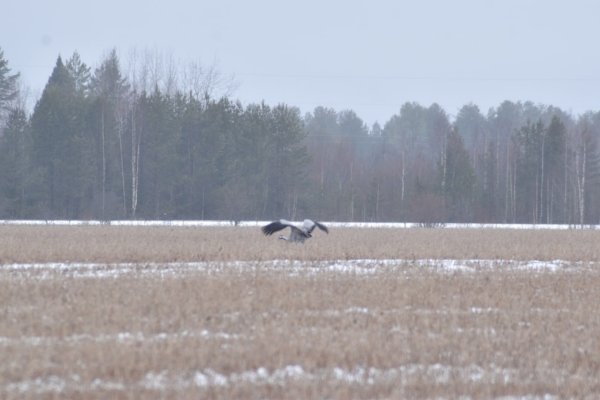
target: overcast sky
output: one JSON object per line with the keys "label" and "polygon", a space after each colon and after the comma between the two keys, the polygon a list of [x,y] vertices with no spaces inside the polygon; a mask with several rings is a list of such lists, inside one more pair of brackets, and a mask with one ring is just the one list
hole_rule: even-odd
{"label": "overcast sky", "polygon": [[263,100],[272,105],[282,102],[299,107],[304,113],[321,104],[338,110],[353,109],[369,125],[376,121],[383,125],[408,100],[427,106],[436,101],[451,115],[455,115],[462,105],[473,102],[484,112],[504,100],[526,100],[558,106],[575,114],[600,108],[600,0],[514,0],[344,1],[308,0],[198,1],[106,0],[91,2],[80,0],[11,0],[1,6],[0,45],[12,70],[21,72],[23,83],[31,88],[33,96],[39,96],[60,53],[66,60],[76,49],[88,65],[96,67],[110,48],[116,48],[123,64],[133,48],[158,50],[185,61],[195,60],[207,65],[215,63],[224,75],[233,75],[239,85],[232,95],[246,104]]}

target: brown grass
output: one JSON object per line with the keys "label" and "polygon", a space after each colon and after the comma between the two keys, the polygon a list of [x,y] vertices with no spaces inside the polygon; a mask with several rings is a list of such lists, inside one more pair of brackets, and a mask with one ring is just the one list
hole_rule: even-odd
{"label": "brown grass", "polygon": [[[407,265],[400,273],[383,270],[370,276],[330,272],[291,275],[287,272],[259,267],[249,271],[192,272],[171,276],[126,274],[116,278],[75,278],[58,273],[23,276],[0,269],[0,398],[377,398],[400,398],[528,396],[591,397],[600,390],[600,315],[596,308],[600,297],[600,275],[593,268],[555,273],[538,273],[505,269],[447,274]],[[599,234],[592,231],[552,232],[441,230],[336,230],[303,246],[288,246],[248,228],[191,229],[84,227],[1,227],[1,262],[60,261],[154,261],[294,258],[307,259],[372,258],[473,258],[598,260],[593,245]],[[284,372],[301,368],[302,374],[286,376]]]}
{"label": "brown grass", "polygon": [[553,260],[558,259],[577,261],[600,261],[600,231],[588,230],[568,230],[562,231],[540,230],[452,229],[333,229],[328,236],[320,231],[304,245],[292,245],[272,237],[264,237],[258,228],[237,227],[223,228],[120,227],[98,226],[66,227],[62,226],[0,226],[0,263],[47,262],[61,261],[78,262],[156,262],[222,260],[263,260],[285,258],[308,260],[326,259],[387,258],[419,259],[426,258],[469,259]]}

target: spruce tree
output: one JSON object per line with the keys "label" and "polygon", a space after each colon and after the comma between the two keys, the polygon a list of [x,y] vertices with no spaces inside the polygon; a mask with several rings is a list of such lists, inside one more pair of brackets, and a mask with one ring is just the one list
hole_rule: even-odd
{"label": "spruce tree", "polygon": [[75,82],[59,56],[53,71],[39,101],[36,105],[31,119],[32,129],[32,143],[33,165],[43,184],[42,197],[43,217],[50,218],[74,218],[80,216],[83,181],[82,173],[83,165],[87,161],[82,158],[82,147],[84,131],[81,104],[76,93]]}

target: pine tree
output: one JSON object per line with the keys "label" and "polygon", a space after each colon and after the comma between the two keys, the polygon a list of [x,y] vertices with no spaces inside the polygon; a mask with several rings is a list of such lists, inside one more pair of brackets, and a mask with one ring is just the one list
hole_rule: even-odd
{"label": "pine tree", "polygon": [[271,108],[263,102],[259,104],[249,104],[241,115],[240,130],[235,137],[235,176],[231,185],[232,194],[229,196],[233,203],[237,204],[238,213],[236,217],[247,215],[256,220],[264,218],[263,213],[263,206],[268,185],[268,168],[267,164],[268,156],[268,139],[271,128]]}
{"label": "pine tree", "polygon": [[4,57],[4,53],[0,47],[0,126],[1,128],[4,117],[9,110],[11,106],[12,101],[16,99],[18,95],[17,83],[19,78],[20,73],[12,74],[11,76],[11,70],[8,66],[8,62]]}
{"label": "pine tree", "polygon": [[542,222],[540,217],[542,197],[542,187],[544,168],[544,154],[545,128],[541,119],[534,123],[529,122],[516,134],[516,140],[519,146],[516,181],[517,191],[516,195],[517,201],[516,205],[517,211],[517,217],[519,221],[529,223],[538,223]]}
{"label": "pine tree", "polygon": [[543,197],[544,201],[542,205],[543,209],[542,222],[547,223],[562,222],[566,222],[566,216],[564,212],[567,206],[564,202],[563,190],[565,177],[564,172],[565,168],[566,128],[559,117],[555,115],[552,119],[547,129],[545,138],[543,151],[544,165]]}
{"label": "pine tree", "polygon": [[280,215],[288,216],[292,219],[296,217],[299,204],[304,202],[303,191],[307,170],[306,166],[308,159],[305,146],[303,142],[305,132],[298,108],[280,104],[272,109],[272,128],[270,132],[268,161],[269,165],[268,190],[268,197],[270,218]]}
{"label": "pine tree", "polygon": [[0,138],[0,214],[5,218],[24,218],[30,211],[27,206],[32,196],[30,192],[30,157],[31,145],[27,117],[24,110],[19,108],[13,108],[8,114],[6,126]]}
{"label": "pine tree", "polygon": [[448,137],[448,141],[446,149],[446,169],[440,168],[441,173],[446,173],[446,177],[440,179],[445,182],[444,193],[446,200],[446,208],[448,215],[448,220],[454,222],[466,222],[472,220],[473,214],[475,175],[468,152],[465,148],[461,137],[456,130],[452,130]]}
{"label": "pine tree", "polygon": [[306,115],[304,122],[306,137],[307,151],[312,155],[312,161],[307,167],[311,182],[313,182],[312,193],[310,201],[313,215],[317,218],[322,218],[327,215],[331,218],[339,219],[337,203],[332,192],[335,186],[333,182],[337,168],[336,164],[335,149],[341,140],[341,134],[336,111],[330,108],[316,107],[313,112]]}
{"label": "pine tree", "polygon": [[73,79],[75,86],[75,90],[86,98],[90,93],[91,78],[90,67],[83,63],[78,52],[74,52],[71,58],[67,60],[66,67]]}
{"label": "pine tree", "polygon": [[142,118],[138,124],[141,131],[140,160],[142,167],[140,174],[139,212],[147,218],[153,218],[157,219],[174,216],[177,209],[174,203],[175,197],[175,189],[178,185],[179,178],[177,166],[176,147],[178,138],[177,134],[181,130],[175,110],[173,99],[163,94],[156,88],[152,96],[142,96],[139,113]]}

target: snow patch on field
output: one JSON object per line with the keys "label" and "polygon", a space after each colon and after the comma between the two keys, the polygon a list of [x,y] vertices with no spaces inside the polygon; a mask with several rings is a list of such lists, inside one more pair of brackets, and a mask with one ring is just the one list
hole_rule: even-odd
{"label": "snow patch on field", "polygon": [[207,330],[196,332],[184,330],[180,332],[163,332],[149,335],[141,332],[122,332],[110,334],[80,334],[65,336],[26,336],[12,337],[0,336],[0,346],[24,345],[31,346],[51,346],[59,343],[102,342],[132,343],[141,342],[161,342],[173,340],[179,340],[187,338],[198,338],[208,340],[237,340],[242,338],[242,335],[235,334],[224,332],[211,332]]}
{"label": "snow patch on field", "polygon": [[[62,378],[54,376],[24,380],[7,384],[4,388],[5,393],[26,395],[33,394],[81,392],[102,390],[119,392],[129,389],[142,389],[161,392],[186,390],[193,388],[202,389],[225,388],[243,385],[260,386],[269,385],[284,386],[295,383],[332,383],[367,386],[382,384],[395,384],[413,379],[426,379],[437,386],[457,382],[485,385],[499,383],[508,384],[519,380],[519,370],[506,368],[495,365],[482,366],[473,364],[464,366],[410,364],[386,369],[358,366],[350,369],[341,367],[308,370],[297,364],[291,364],[280,368],[270,369],[264,367],[225,374],[209,368],[187,373],[172,373],[167,370],[146,372],[138,381],[129,382],[94,379],[86,384],[77,374]],[[554,399],[551,394],[540,395],[527,395],[518,398],[538,399]],[[546,371],[551,374],[556,371]]]}
{"label": "snow patch on field", "polygon": [[0,279],[12,279],[29,278],[48,279],[63,276],[78,278],[117,278],[124,275],[149,276],[164,278],[193,273],[209,274],[218,273],[242,273],[264,271],[283,273],[293,276],[316,275],[326,273],[336,273],[366,276],[392,272],[405,273],[417,270],[441,273],[473,273],[481,271],[524,271],[541,273],[574,272],[591,272],[600,270],[595,262],[586,263],[561,260],[546,261],[492,260],[408,259],[357,259],[353,260],[332,260],[310,261],[288,260],[250,261],[212,261],[208,262],[144,263],[38,263],[0,264]]}

